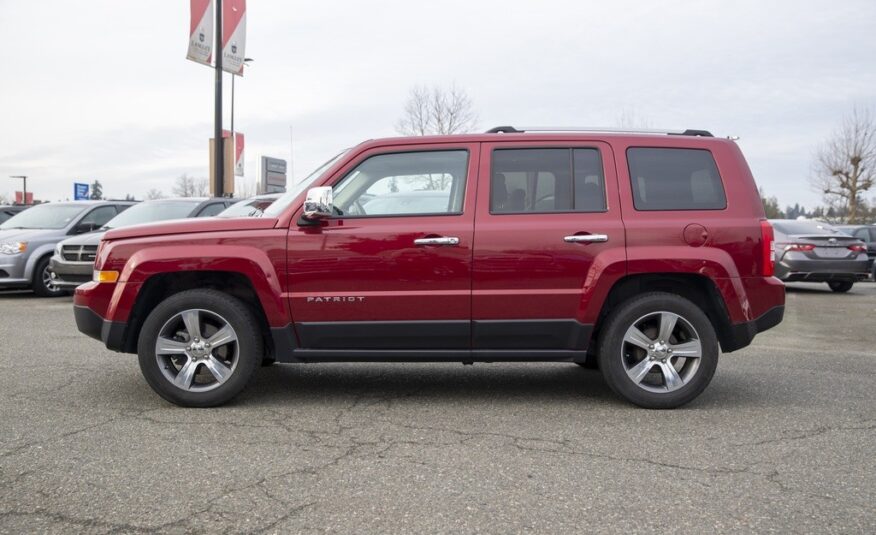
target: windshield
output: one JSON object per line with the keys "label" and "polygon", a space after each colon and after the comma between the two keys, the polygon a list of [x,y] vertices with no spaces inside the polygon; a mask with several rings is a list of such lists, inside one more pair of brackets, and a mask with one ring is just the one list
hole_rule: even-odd
{"label": "windshield", "polygon": [[146,201],[129,208],[108,222],[103,228],[111,229],[145,223],[174,219],[187,218],[191,212],[202,201],[194,200],[192,201]]}
{"label": "windshield", "polygon": [[278,199],[280,195],[265,197],[259,197],[243,200],[236,203],[226,209],[217,215],[217,217],[260,217],[266,209]]}
{"label": "windshield", "polygon": [[264,215],[271,217],[275,217],[281,214],[298,195],[305,190],[312,184],[318,181],[322,177],[324,173],[351,150],[348,148],[341,152],[318,168],[305,178],[296,184],[287,192],[264,211]]}
{"label": "windshield", "polygon": [[0,230],[17,229],[63,229],[73,220],[91,205],[57,204],[41,204],[24,211],[12,217],[0,226]]}

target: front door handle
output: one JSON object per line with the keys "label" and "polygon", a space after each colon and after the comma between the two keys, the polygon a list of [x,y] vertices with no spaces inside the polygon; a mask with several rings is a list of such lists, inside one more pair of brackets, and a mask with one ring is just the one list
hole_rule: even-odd
{"label": "front door handle", "polygon": [[427,237],[427,238],[414,239],[414,244],[418,246],[454,246],[459,245],[460,241],[458,237]]}
{"label": "front door handle", "polygon": [[577,234],[575,235],[565,236],[564,241],[568,243],[583,243],[604,242],[608,241],[608,236],[604,234]]}

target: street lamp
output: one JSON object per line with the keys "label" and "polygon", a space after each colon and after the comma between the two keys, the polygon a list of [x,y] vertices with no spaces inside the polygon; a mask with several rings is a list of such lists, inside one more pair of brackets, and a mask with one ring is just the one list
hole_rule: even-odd
{"label": "street lamp", "polygon": [[13,175],[15,176],[10,176],[10,178],[17,179],[22,179],[23,181],[23,192],[22,201],[24,205],[27,205],[27,186],[26,188],[27,180],[27,176],[25,175]]}
{"label": "street lamp", "polygon": [[[234,88],[236,75],[232,74],[231,95],[231,135],[233,141],[234,135]],[[243,58],[244,65],[247,65],[255,60],[252,58]]]}

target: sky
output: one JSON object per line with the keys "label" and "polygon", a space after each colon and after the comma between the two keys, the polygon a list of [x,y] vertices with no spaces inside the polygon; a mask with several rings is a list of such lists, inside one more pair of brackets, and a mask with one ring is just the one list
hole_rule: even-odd
{"label": "sky", "polygon": [[[876,109],[876,2],[743,1],[725,2],[681,1],[421,1],[248,0],[246,55],[256,60],[235,85],[235,129],[246,133],[246,181],[257,181],[260,155],[290,159],[293,178],[299,179],[340,150],[371,138],[392,136],[412,86],[456,86],[468,92],[478,116],[478,131],[498,125],[609,126],[624,122],[652,128],[707,129],[720,136],[737,136],[759,185],[783,205],[799,203],[812,207],[822,201],[809,185],[813,154],[854,107]],[[208,140],[213,131],[213,70],[185,59],[189,25],[188,0],[88,0],[0,0],[0,151],[0,194],[10,195],[21,184],[7,175],[28,175],[28,190],[44,201],[72,198],[73,182],[100,180],[107,197],[142,196],[153,187],[170,194],[175,178],[185,173],[199,177],[208,176]],[[229,127],[230,75],[226,75],[225,128]]]}

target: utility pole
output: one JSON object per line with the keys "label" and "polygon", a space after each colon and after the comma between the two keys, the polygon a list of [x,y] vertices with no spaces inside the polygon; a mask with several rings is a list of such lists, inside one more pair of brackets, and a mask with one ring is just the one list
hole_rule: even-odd
{"label": "utility pole", "polygon": [[222,0],[216,0],[216,24],[215,53],[216,57],[215,64],[215,86],[214,107],[215,111],[214,122],[214,190],[217,197],[224,197],[224,140],[222,136],[222,76],[222,37],[223,33],[222,22]]}
{"label": "utility pole", "polygon": [[27,176],[23,175],[16,175],[14,176],[10,176],[10,178],[17,179],[22,179],[23,181],[23,190],[22,203],[27,206]]}

